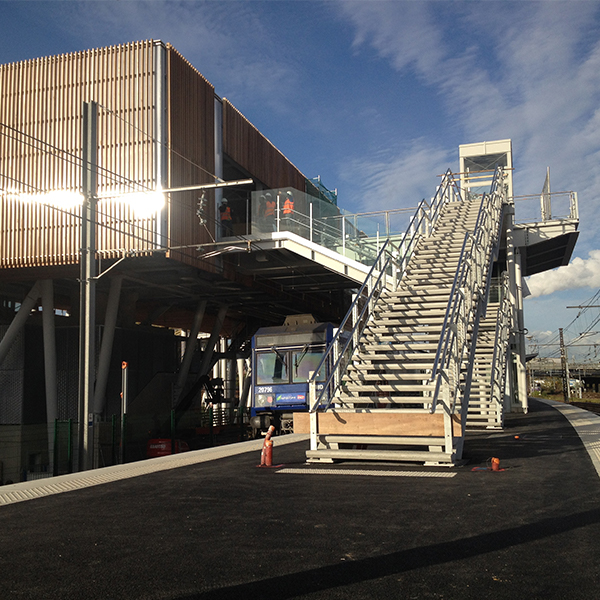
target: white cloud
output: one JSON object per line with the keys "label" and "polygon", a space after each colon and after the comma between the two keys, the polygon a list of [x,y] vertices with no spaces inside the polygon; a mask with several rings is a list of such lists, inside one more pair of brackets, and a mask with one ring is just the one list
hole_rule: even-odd
{"label": "white cloud", "polygon": [[531,298],[538,297],[551,294],[558,291],[588,287],[592,288],[596,288],[600,287],[600,250],[594,250],[589,252],[589,258],[584,260],[578,257],[574,258],[569,265],[561,267],[549,272],[539,273],[528,278],[527,284],[531,292]]}
{"label": "white cloud", "polygon": [[[411,71],[430,86],[431,93],[442,99],[451,125],[462,131],[463,143],[512,137],[515,162],[515,189],[517,194],[535,193],[541,189],[546,167],[551,166],[554,189],[579,191],[582,220],[591,223],[599,212],[600,160],[600,42],[597,35],[600,7],[599,2],[457,2],[342,2],[339,11],[355,28],[355,49],[371,47],[397,71],[400,78]],[[583,228],[579,246],[588,250],[593,241],[590,228]]]}
{"label": "white cloud", "polygon": [[412,140],[410,147],[397,152],[389,151],[381,151],[378,155],[356,159],[346,166],[345,171],[341,173],[342,178],[347,177],[364,182],[361,186],[353,191],[354,195],[349,198],[351,204],[358,212],[414,207],[424,198],[428,199],[433,196],[440,181],[436,176],[446,171],[450,158],[450,153],[429,145],[424,139]]}
{"label": "white cloud", "polygon": [[355,24],[356,31],[353,47],[358,48],[365,44],[371,44],[382,57],[388,58],[397,71],[411,66],[423,76],[432,79],[437,67],[443,59],[444,53],[440,29],[432,22],[430,6],[422,2],[358,2],[342,0],[339,5],[341,12]]}
{"label": "white cloud", "polygon": [[256,102],[277,110],[281,109],[285,96],[281,91],[297,84],[297,77],[292,66],[278,52],[276,40],[260,18],[259,5],[243,2],[176,2],[165,0],[156,0],[149,2],[72,2],[66,27],[71,23],[71,30],[80,31],[87,44],[102,46],[112,43],[122,43],[137,39],[160,39],[171,44],[213,84],[219,96],[227,96],[235,104]]}

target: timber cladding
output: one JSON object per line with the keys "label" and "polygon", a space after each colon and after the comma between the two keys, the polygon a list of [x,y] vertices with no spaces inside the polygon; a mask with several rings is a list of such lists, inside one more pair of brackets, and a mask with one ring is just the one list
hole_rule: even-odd
{"label": "timber cladding", "polygon": [[146,41],[14,63],[0,66],[0,268],[74,264],[79,261],[80,238],[82,143],[82,107],[84,102],[98,102],[98,214],[97,245],[100,256],[117,256],[125,249],[146,250],[154,245],[155,218],[118,200],[121,194],[144,191],[155,188],[153,156],[154,99],[153,41]]}
{"label": "timber cladding", "polygon": [[305,191],[305,177],[279,150],[226,99],[223,99],[223,149],[226,154],[269,189],[288,186],[293,187],[301,191]]}
{"label": "timber cladding", "polygon": [[[169,164],[168,187],[180,187],[215,182],[215,121],[214,110],[215,96],[214,87],[184,58],[173,48],[169,46],[168,61],[169,96],[168,100],[169,138],[170,159]],[[194,248],[186,250],[185,246],[214,242],[215,220],[214,192],[206,192],[208,199],[205,210],[206,227],[201,225],[196,215],[197,202],[203,192],[197,191],[171,193],[169,201],[169,234],[170,246],[181,249],[168,253],[172,258],[212,271],[210,263],[198,260],[198,251]]]}
{"label": "timber cladding", "polygon": [[[118,258],[130,252],[145,254],[168,246],[168,257],[212,272],[218,261],[201,260],[196,245],[213,243],[216,233],[215,193],[207,191],[203,224],[195,213],[202,191],[171,192],[165,200],[160,194],[148,195],[152,190],[196,185],[215,182],[215,92],[213,86],[171,46],[150,40],[9,64],[0,65],[0,269],[78,264],[80,255],[82,143],[83,102],[98,103],[98,196],[96,242],[99,258]],[[269,188],[290,187],[305,191],[305,176],[227,100],[223,100],[223,152],[261,185]]]}

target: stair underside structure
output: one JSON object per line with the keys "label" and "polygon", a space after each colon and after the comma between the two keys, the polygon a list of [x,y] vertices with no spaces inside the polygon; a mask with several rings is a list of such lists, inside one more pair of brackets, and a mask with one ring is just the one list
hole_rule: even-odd
{"label": "stair underside structure", "polygon": [[[329,410],[316,412],[311,421],[312,433],[316,433],[317,445],[307,452],[308,461],[330,461],[338,459],[421,462],[427,464],[454,464],[461,458],[466,418],[461,405],[462,395],[434,403],[439,380],[432,377],[466,234],[474,231],[482,203],[482,196],[474,196],[467,200],[451,202],[445,205],[430,236],[421,238],[396,291],[383,291],[378,299],[342,380],[336,396]],[[297,430],[308,430],[311,416],[305,414],[296,416]],[[477,323],[466,323],[466,329],[477,332]],[[465,304],[473,306],[476,298],[469,298]],[[441,384],[452,388],[452,381]],[[461,377],[463,386],[466,376],[463,372]]]}
{"label": "stair underside structure", "polygon": [[502,426],[503,411],[501,403],[495,401],[492,397],[492,365],[496,340],[496,327],[499,308],[499,304],[489,303],[486,314],[481,320],[479,328],[473,366],[472,383],[470,388],[469,405],[467,420],[467,427],[482,428],[480,427],[498,428]]}
{"label": "stair underside structure", "polygon": [[510,331],[512,320],[512,309],[509,297],[508,273],[505,273],[496,287],[494,301],[488,301],[486,313],[480,321],[473,360],[472,381],[469,391],[469,405],[466,426],[471,429],[478,428],[499,429],[503,427],[504,417],[505,385],[506,379]]}

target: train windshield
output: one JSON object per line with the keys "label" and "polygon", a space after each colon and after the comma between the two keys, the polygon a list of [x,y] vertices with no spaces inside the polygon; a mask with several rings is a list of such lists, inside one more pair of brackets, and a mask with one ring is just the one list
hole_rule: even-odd
{"label": "train windshield", "polygon": [[264,385],[288,383],[287,353],[269,351],[257,353],[256,358],[256,385]]}
{"label": "train windshield", "polygon": [[[304,383],[308,381],[311,372],[315,372],[324,354],[324,348],[306,348],[294,350],[279,350],[261,351],[256,353],[256,372],[255,385],[270,385]],[[318,383],[326,380],[326,366],[322,365],[317,377]]]}
{"label": "train windshield", "polygon": [[[292,377],[292,383],[302,383],[308,381],[310,374],[316,370],[324,354],[324,349],[310,348],[311,349],[294,351],[291,353]],[[319,371],[316,381],[320,382],[325,381],[326,375],[325,363]]]}

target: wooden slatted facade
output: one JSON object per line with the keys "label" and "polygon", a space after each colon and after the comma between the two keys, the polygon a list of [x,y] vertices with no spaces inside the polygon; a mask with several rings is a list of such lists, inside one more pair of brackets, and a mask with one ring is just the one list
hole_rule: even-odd
{"label": "wooden slatted facade", "polygon": [[[158,188],[187,186],[215,182],[215,92],[213,86],[171,46],[151,40],[14,63],[0,66],[0,269],[78,264],[80,251],[82,128],[83,102],[98,102],[98,217],[97,240],[98,255],[103,258],[117,258],[132,250],[141,255],[169,246],[168,257],[212,272],[215,264],[201,259],[195,245],[210,243],[217,237],[214,193],[208,191],[203,226],[195,214],[201,191],[169,193],[164,209],[158,210],[152,198],[144,194]],[[227,100],[223,100],[222,150],[262,186],[273,188],[289,186],[304,190],[305,176]],[[160,167],[157,157],[164,143],[166,169]],[[158,73],[157,55],[163,56],[165,73]],[[159,127],[158,110],[166,124]]]}
{"label": "wooden slatted facade", "polygon": [[96,101],[99,105],[98,128],[98,192],[98,248],[101,256],[118,256],[125,248],[148,249],[154,246],[155,217],[148,218],[141,206],[134,210],[129,203],[115,200],[121,194],[154,189],[153,142],[153,42],[147,41],[16,63],[0,66],[0,267],[20,267],[76,264],[79,260],[80,206],[83,102]]}
{"label": "wooden slatted facade", "polygon": [[223,99],[223,144],[224,152],[239,165],[263,183],[269,189],[290,186],[304,192],[306,178],[275,146],[226,99]]}
{"label": "wooden slatted facade", "polygon": [[[214,126],[214,110],[215,96],[214,87],[184,58],[175,50],[169,46],[168,61],[169,79],[169,187],[181,187],[214,182],[215,167]],[[170,246],[179,247],[215,241],[215,212],[213,192],[208,192],[204,216],[207,227],[201,226],[196,215],[197,204],[202,191],[172,193],[169,204],[169,232]],[[212,271],[212,262],[199,261],[197,249],[170,251],[169,257]]]}

